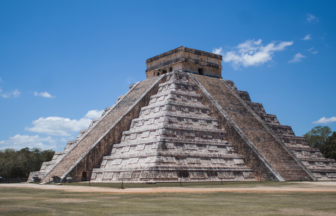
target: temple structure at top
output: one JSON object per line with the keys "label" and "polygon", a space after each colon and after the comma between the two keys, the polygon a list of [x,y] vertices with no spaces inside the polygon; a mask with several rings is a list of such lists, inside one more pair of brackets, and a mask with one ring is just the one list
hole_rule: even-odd
{"label": "temple structure at top", "polygon": [[146,60],[147,68],[146,72],[147,76],[147,79],[164,74],[168,72],[176,71],[181,72],[186,72],[214,77],[221,78],[221,74],[222,66],[221,67],[222,56],[220,55],[194,49],[188,48],[182,46],[177,48],[153,57]]}

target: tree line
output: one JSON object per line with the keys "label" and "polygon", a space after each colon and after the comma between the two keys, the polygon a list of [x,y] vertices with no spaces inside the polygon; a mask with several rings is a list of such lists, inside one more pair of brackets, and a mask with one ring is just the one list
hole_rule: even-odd
{"label": "tree line", "polygon": [[336,131],[332,132],[329,126],[316,126],[310,131],[305,134],[304,135],[310,147],[314,148],[318,148],[324,156],[324,157],[329,158],[336,159]]}
{"label": "tree line", "polygon": [[42,163],[46,161],[51,161],[54,155],[55,151],[51,150],[45,150],[41,151],[40,149],[36,148],[31,149],[27,148],[22,149],[17,151],[13,149],[8,149],[0,150],[0,177],[7,178],[28,178],[30,171],[36,171],[40,170]]}

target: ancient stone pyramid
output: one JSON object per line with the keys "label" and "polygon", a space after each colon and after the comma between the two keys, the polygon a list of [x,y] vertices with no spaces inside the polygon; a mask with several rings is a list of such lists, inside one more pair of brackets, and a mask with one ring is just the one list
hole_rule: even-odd
{"label": "ancient stone pyramid", "polygon": [[80,132],[76,140],[68,142],[63,152],[57,152],[52,161],[43,163],[41,170],[30,174],[29,181],[35,178],[45,182],[53,179],[65,180],[66,177],[72,177],[75,181],[90,180],[94,182],[118,182],[122,181],[135,182],[203,181],[249,181],[258,179],[283,181],[294,180],[329,180],[336,177],[336,164],[334,160],[324,158],[318,149],[310,148],[304,138],[295,136],[290,126],[280,125],[275,115],[267,114],[261,104],[252,102],[247,92],[237,90],[233,82],[221,78],[221,64],[222,56],[184,47],[180,47],[147,60],[147,80],[132,85],[126,94],[118,98],[116,104],[106,109],[101,118],[94,120],[88,129]]}

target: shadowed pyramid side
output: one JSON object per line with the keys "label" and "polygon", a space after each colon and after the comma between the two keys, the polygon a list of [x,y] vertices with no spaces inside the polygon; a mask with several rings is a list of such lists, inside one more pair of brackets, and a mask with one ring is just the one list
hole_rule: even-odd
{"label": "shadowed pyramid side", "polygon": [[248,93],[244,91],[238,91],[236,87],[232,81],[226,81],[237,94],[244,100],[246,104],[250,106],[253,110],[272,130],[283,142],[288,148],[301,161],[305,167],[310,170],[317,180],[332,180],[336,178],[336,164],[334,159],[325,158],[322,154],[319,149],[309,147],[308,143],[304,137],[296,136],[290,126],[282,125],[279,122],[276,116],[277,115],[267,114],[261,103],[252,102]]}
{"label": "shadowed pyramid side", "polygon": [[[210,77],[195,75],[191,75],[213,99],[223,111],[227,118],[234,122],[234,123],[240,132],[242,137],[245,137],[246,143],[247,143],[254,148],[266,159],[265,164],[269,164],[273,173],[277,176],[281,176],[285,180],[298,180],[302,179],[311,180],[315,180],[315,177],[301,162],[287,147],[276,135],[244,101],[230,86],[231,85],[222,79],[215,79]],[[267,179],[266,175],[264,178]]]}

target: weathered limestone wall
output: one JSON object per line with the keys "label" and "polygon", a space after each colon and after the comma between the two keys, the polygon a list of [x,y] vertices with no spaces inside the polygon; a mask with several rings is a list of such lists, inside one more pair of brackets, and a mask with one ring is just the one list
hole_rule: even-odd
{"label": "weathered limestone wall", "polygon": [[91,180],[95,182],[117,182],[121,181],[134,182],[201,181],[255,181],[255,176],[250,168],[246,166],[241,155],[236,154],[230,143],[226,139],[226,131],[218,128],[217,119],[210,116],[209,107],[203,104],[201,94],[196,93],[198,88],[187,73],[174,72],[165,74],[165,82],[159,85],[158,93],[152,96],[147,106],[142,107],[139,116],[133,119],[129,130],[122,132],[121,143],[114,144],[110,155],[106,155],[98,168],[92,171]]}
{"label": "weathered limestone wall", "polygon": [[147,71],[146,69],[147,78],[152,78],[152,77],[161,75],[166,72],[176,71],[180,70],[197,73],[198,75],[198,69],[202,68],[204,75],[208,75],[217,77],[221,77],[221,71],[222,67],[221,64],[222,56],[211,53],[206,52],[188,48],[184,47],[179,47],[179,48],[169,51],[149,59],[146,61],[147,65]]}
{"label": "weathered limestone wall", "polygon": [[[143,81],[138,84],[108,113],[91,129],[84,138],[82,138],[76,146],[71,149],[57,165],[44,177],[43,181],[48,181],[53,175],[62,178],[68,171],[75,181],[81,180],[82,176],[82,172],[86,172],[86,176],[89,177],[92,168],[97,167],[103,156],[111,151],[112,145],[120,140],[121,132],[129,127],[131,120],[138,114],[140,107],[145,105],[148,101],[149,97],[157,91],[156,87],[150,90],[146,96],[142,98],[141,97],[147,90],[161,78],[159,76],[154,78]],[[135,104],[140,97],[142,99],[136,104]],[[118,123],[117,121],[124,115],[125,115]],[[133,108],[129,113],[128,111],[132,106]],[[114,125],[114,128],[110,128]],[[117,123],[117,125],[113,124]]]}
{"label": "weathered limestone wall", "polygon": [[[285,148],[283,143],[281,143],[273,136],[271,131],[262,124],[249,110],[233,93],[227,86],[222,79],[218,79],[204,76],[195,75],[191,75],[205,88],[227,114],[231,118],[244,134],[253,144],[268,162],[284,180],[298,180],[303,179],[312,180],[311,173],[303,168],[306,168],[300,165],[297,158],[289,153]],[[238,146],[237,149],[245,156],[249,151],[243,147]],[[233,133],[232,129],[228,128],[224,129],[228,131],[228,134]],[[269,178],[269,173],[263,173],[264,178]],[[255,167],[254,162],[250,164]],[[238,139],[235,135],[233,139]],[[252,162],[256,159],[251,158]],[[224,121],[223,125],[227,125]]]}

